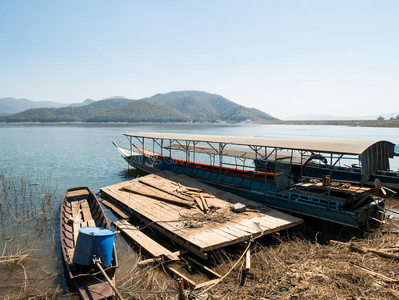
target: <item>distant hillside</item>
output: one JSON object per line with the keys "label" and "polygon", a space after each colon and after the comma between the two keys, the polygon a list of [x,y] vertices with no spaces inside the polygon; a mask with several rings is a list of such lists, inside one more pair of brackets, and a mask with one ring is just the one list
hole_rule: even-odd
{"label": "distant hillside", "polygon": [[26,99],[23,98],[19,99],[8,97],[6,98],[0,98],[0,115],[12,114],[16,113],[32,108],[47,107],[51,108],[56,107],[60,107],[65,106],[64,104],[48,101],[44,101],[36,102]]}
{"label": "distant hillside", "polygon": [[75,103],[67,105],[64,105],[70,107],[75,107],[88,105],[97,101],[90,99],[86,99],[86,100],[80,103]]}
{"label": "distant hillside", "polygon": [[277,119],[263,112],[256,109],[244,107],[226,99],[221,96],[197,91],[183,91],[181,92],[173,92],[165,94],[158,94],[151,97],[139,100],[129,100],[125,98],[121,98],[117,99],[113,98],[100,101],[84,106],[79,107],[49,108],[32,109],[16,114],[0,118],[0,121],[11,122],[223,122],[236,123],[246,121],[253,121],[257,122],[278,120]]}
{"label": "distant hillside", "polygon": [[106,100],[98,101],[88,105],[75,107],[73,106],[58,108],[35,108],[31,109],[12,115],[0,117],[0,121],[13,122],[44,122],[42,123],[51,122],[84,122],[84,121],[116,106],[119,106],[132,100],[120,99],[114,99],[110,100]]}
{"label": "distant hillside", "polygon": [[41,101],[37,102],[33,101],[23,98],[19,99],[9,97],[5,98],[0,98],[0,115],[6,115],[18,113],[32,108],[57,108],[71,106],[81,106],[89,104],[94,102],[94,100],[88,99],[81,103],[69,104],[59,103],[51,101]]}
{"label": "distant hillside", "polygon": [[284,120],[312,121],[313,120],[323,121],[330,120],[375,120],[380,116],[384,117],[387,121],[391,118],[396,118],[399,114],[399,112],[389,112],[391,113],[387,113],[378,115],[356,116],[339,116],[335,115],[319,114],[308,114],[292,116],[284,118]]}

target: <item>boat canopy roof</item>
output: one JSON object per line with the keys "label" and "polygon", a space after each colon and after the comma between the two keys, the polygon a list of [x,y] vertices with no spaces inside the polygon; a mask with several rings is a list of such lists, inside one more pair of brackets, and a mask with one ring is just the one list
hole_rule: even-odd
{"label": "boat canopy roof", "polygon": [[[263,148],[256,151],[250,148],[246,147],[226,146],[220,154],[227,156],[234,157],[242,159],[251,159],[255,160],[266,159],[271,161],[285,159],[290,159],[292,163],[303,164],[312,157],[309,155],[301,155],[298,153],[293,153],[290,151],[274,151],[266,150]],[[178,150],[199,153],[203,153],[211,155],[218,155],[219,153],[215,148],[208,145],[188,145],[188,146],[176,143],[164,147],[165,149]]]}
{"label": "boat canopy roof", "polygon": [[225,145],[242,145],[254,147],[263,147],[281,149],[287,149],[322,153],[358,155],[362,166],[362,173],[369,177],[375,171],[380,170],[389,169],[389,158],[393,158],[395,144],[388,141],[364,140],[321,139],[293,139],[271,138],[257,137],[235,136],[209,135],[192,134],[170,133],[138,132],[140,133],[125,133],[124,135],[128,137],[169,140],[172,144],[173,141],[182,141],[214,143]]}

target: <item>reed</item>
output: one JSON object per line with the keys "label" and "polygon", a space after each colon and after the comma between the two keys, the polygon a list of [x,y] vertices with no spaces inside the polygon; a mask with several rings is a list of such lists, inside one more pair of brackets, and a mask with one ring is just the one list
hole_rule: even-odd
{"label": "reed", "polygon": [[63,291],[52,282],[60,275],[56,272],[47,270],[54,262],[54,241],[53,237],[54,233],[55,199],[55,190],[50,188],[50,177],[43,178],[26,175],[16,175],[12,172],[0,171],[0,232],[1,236],[0,245],[1,252],[0,261],[0,293],[3,299],[55,299]]}

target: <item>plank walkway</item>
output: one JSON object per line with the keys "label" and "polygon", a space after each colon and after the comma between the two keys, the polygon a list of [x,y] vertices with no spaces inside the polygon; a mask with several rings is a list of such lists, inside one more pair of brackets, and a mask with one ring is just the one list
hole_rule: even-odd
{"label": "plank walkway", "polygon": [[[215,188],[183,175],[178,175],[165,171],[159,173],[101,188],[102,196],[131,212],[154,229],[170,238],[188,250],[206,259],[206,252],[256,238],[301,224],[302,220],[270,208],[258,203]],[[202,195],[206,195],[206,202],[209,210],[206,214],[196,203],[195,198],[191,197],[193,203],[188,205],[178,204],[183,200],[189,203],[189,195],[185,194],[183,198],[178,190],[190,190],[202,191],[201,199],[205,199]],[[247,211],[240,213],[235,213],[230,210],[230,206],[238,202],[247,205]],[[161,200],[163,194],[165,201]],[[174,197],[177,202],[172,202]],[[152,197],[155,193],[158,197]]]}
{"label": "plank walkway", "polygon": [[170,251],[153,240],[143,233],[136,227],[125,220],[121,220],[113,223],[114,225],[131,239],[136,243],[141,246],[148,251],[151,256],[155,257],[159,257],[164,256],[170,260],[179,260],[178,255]]}

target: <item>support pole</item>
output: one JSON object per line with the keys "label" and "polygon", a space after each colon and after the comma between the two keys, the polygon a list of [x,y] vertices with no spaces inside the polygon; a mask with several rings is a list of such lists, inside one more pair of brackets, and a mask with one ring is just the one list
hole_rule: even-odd
{"label": "support pole", "polygon": [[249,248],[248,251],[246,253],[245,269],[246,273],[247,271],[248,273],[251,268],[251,253]]}
{"label": "support pole", "polygon": [[178,278],[177,280],[179,292],[179,300],[186,300],[186,298],[184,288],[184,282],[182,278]]}
{"label": "support pole", "polygon": [[104,276],[108,283],[111,287],[117,296],[120,300],[124,300],[115,286],[104,270],[100,264],[99,258],[98,260],[94,254],[93,256],[93,263],[95,263],[100,270],[101,272]]}

